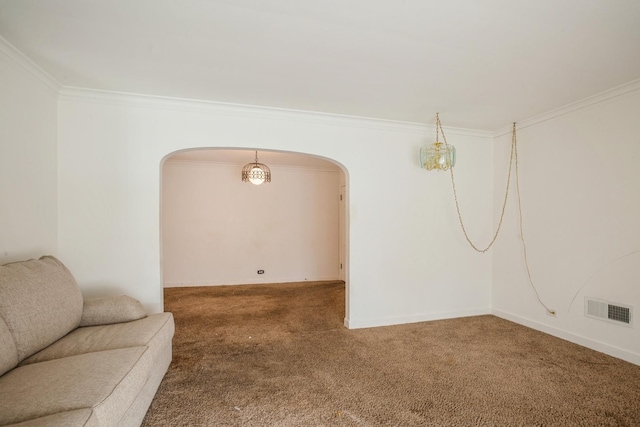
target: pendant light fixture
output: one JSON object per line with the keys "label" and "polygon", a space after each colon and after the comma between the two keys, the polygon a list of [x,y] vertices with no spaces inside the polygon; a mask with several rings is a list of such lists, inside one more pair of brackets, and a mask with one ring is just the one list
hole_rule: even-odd
{"label": "pendant light fixture", "polygon": [[249,182],[255,185],[259,185],[264,182],[271,183],[271,172],[268,166],[264,164],[258,162],[257,150],[255,153],[255,160],[253,163],[249,163],[244,166],[242,170],[242,182]]}
{"label": "pendant light fixture", "polygon": [[455,166],[456,158],[456,154],[455,147],[446,143],[446,139],[444,143],[439,141],[439,132],[441,128],[439,113],[436,113],[436,140],[431,146],[423,146],[420,151],[420,161],[422,169],[431,170],[445,171]]}
{"label": "pendant light fixture", "polygon": [[[515,170],[515,175],[519,220],[520,239],[522,244],[525,266],[528,279],[538,301],[545,309],[548,315],[556,316],[556,310],[548,307],[541,299],[532,278],[529,266],[523,228],[523,217],[519,183],[516,123],[513,122],[511,148],[504,200],[497,227],[489,244],[485,247],[480,247],[473,243],[468,234],[461,215],[456,186],[453,167],[455,163],[455,149],[452,145],[448,144],[437,112],[436,117],[436,142],[429,146],[423,146],[420,151],[420,161],[422,169],[431,170],[449,170],[457,215],[464,237],[474,250],[481,253],[486,253],[496,241],[502,226],[509,194],[512,171],[513,166]],[[439,131],[442,131],[443,143],[439,142]]]}

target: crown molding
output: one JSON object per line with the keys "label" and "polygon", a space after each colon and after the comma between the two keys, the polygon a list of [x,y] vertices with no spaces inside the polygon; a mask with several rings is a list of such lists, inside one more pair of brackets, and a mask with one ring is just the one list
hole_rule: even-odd
{"label": "crown molding", "polygon": [[62,85],[53,77],[45,71],[4,38],[0,35],[0,53],[1,53],[21,68],[28,72],[37,79],[42,82],[45,86],[53,91],[57,95],[62,87]]}
{"label": "crown molding", "polygon": [[[340,126],[424,135],[429,135],[435,131],[435,125],[400,121],[299,110],[228,103],[212,101],[102,90],[86,88],[63,86],[53,77],[0,35],[0,53],[39,80],[62,100],[108,104],[190,112],[203,112],[215,114],[279,120],[297,121],[332,126]],[[519,130],[607,101],[632,94],[640,89],[640,78],[632,81],[519,122],[516,124]],[[497,138],[511,133],[513,126],[509,125],[492,132],[460,128],[447,128],[447,134],[464,137]]]}
{"label": "crown molding", "polygon": [[[574,112],[583,109],[602,103],[615,99],[631,95],[640,90],[640,78],[613,88],[588,97],[583,99],[549,111],[522,121],[517,123],[517,129],[521,130]],[[496,138],[512,133],[512,124],[494,132],[493,137]]]}
{"label": "crown molding", "polygon": [[[435,125],[419,123],[406,122],[319,112],[218,102],[214,101],[190,99],[131,93],[65,86],[60,91],[61,100],[137,107],[188,112],[195,112],[275,120],[295,121],[328,126],[338,126],[407,133],[424,136],[435,132]],[[449,128],[447,133],[458,136],[493,138],[493,132],[458,128]]]}

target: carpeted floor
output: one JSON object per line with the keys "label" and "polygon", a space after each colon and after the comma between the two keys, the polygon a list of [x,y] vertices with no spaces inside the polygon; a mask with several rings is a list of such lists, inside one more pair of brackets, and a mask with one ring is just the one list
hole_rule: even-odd
{"label": "carpeted floor", "polygon": [[218,287],[175,288],[165,289],[165,308],[175,315],[174,360],[145,418],[144,426],[583,426],[640,426],[640,367],[492,316],[482,316],[359,330],[344,329],[344,285],[340,282],[311,282],[298,284],[258,285]]}

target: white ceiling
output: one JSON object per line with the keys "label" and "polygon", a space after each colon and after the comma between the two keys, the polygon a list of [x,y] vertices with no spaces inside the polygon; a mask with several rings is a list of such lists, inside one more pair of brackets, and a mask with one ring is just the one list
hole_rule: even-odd
{"label": "white ceiling", "polygon": [[640,78],[640,0],[150,0],[0,0],[0,34],[65,86],[89,88],[322,112],[421,123],[434,123],[437,110],[445,126],[492,131]]}

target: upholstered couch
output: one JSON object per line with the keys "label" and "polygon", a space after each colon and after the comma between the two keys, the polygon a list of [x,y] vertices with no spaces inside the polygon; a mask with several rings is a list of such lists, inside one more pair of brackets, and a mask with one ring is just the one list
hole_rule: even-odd
{"label": "upholstered couch", "polygon": [[0,425],[25,427],[44,426],[139,426],[171,361],[174,321],[171,313],[147,314],[138,301],[126,296],[84,299],[73,276],[61,262],[54,257],[46,256],[39,259],[0,265]]}

